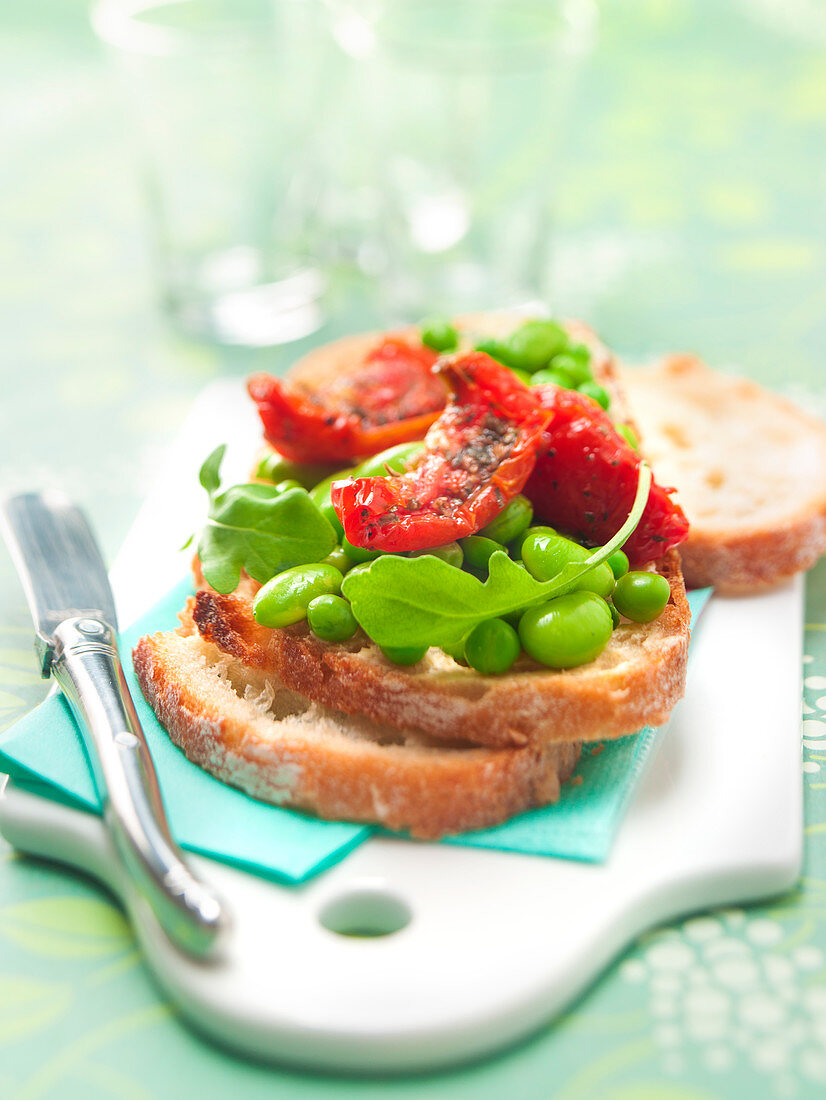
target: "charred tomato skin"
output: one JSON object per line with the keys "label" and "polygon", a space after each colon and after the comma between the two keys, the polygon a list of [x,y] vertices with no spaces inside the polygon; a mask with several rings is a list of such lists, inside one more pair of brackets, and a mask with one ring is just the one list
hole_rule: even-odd
{"label": "charred tomato skin", "polygon": [[248,380],[248,391],[257,405],[266,439],[286,458],[294,462],[349,464],[399,443],[420,439],[443,409],[448,391],[433,370],[438,356],[433,350],[397,337],[385,337],[348,371],[315,386],[304,382],[283,380],[260,372]]}
{"label": "charred tomato skin", "polygon": [[334,483],[330,496],[349,541],[357,546],[393,552],[431,548],[475,533],[492,520],[521,490],[533,469],[552,411],[542,408],[531,392],[512,373],[484,353],[474,352],[441,360],[438,367],[453,393],[446,408],[425,437],[425,450],[409,471],[396,476],[350,479]]}
{"label": "charred tomato skin", "polygon": [[[600,545],[612,537],[628,516],[635,495],[640,457],[617,432],[609,416],[585,395],[546,384],[533,389],[543,407],[554,413],[551,428],[545,433],[542,452],[523,491],[534,505],[535,519],[566,531],[587,545]],[[633,566],[658,559],[670,549],[680,544],[688,535],[688,522],[681,508],[670,496],[674,491],[654,482],[641,522],[622,548]]]}

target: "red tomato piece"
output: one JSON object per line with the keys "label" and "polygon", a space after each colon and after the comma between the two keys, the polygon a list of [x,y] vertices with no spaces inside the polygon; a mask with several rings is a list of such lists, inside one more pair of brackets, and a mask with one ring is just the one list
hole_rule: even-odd
{"label": "red tomato piece", "polygon": [[[547,385],[533,388],[543,406],[555,414],[550,429],[545,435],[545,447],[524,490],[534,506],[534,520],[558,527],[591,546],[603,544],[615,534],[630,513],[637,486],[637,471],[641,458],[616,431],[610,418],[593,400],[576,392]],[[671,498],[672,489],[665,489],[654,481],[645,510],[637,527],[623,547],[633,566],[660,558],[668,550],[685,540],[688,533],[688,522],[681,508]]]}
{"label": "red tomato piece", "polygon": [[421,439],[444,407],[447,395],[445,386],[432,370],[439,355],[425,346],[415,346],[399,338],[387,337],[359,364],[319,386],[281,380],[263,373],[251,376],[247,389],[257,405],[267,440],[288,460],[299,462],[350,464],[399,443]]}
{"label": "red tomato piece", "polygon": [[521,491],[535,464],[545,430],[554,413],[541,407],[530,391],[512,373],[485,354],[476,352],[440,360],[437,368],[453,392],[446,408],[425,436],[425,451],[408,472],[399,475],[344,480],[334,483],[330,497],[350,542],[360,547],[395,552],[431,548],[471,534],[485,526]]}

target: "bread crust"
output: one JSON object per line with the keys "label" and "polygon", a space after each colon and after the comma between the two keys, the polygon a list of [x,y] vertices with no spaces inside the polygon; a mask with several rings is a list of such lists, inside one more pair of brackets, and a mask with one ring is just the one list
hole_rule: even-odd
{"label": "bread crust", "polygon": [[570,777],[579,756],[578,742],[497,750],[434,743],[412,731],[404,733],[361,719],[354,720],[298,699],[269,677],[237,661],[227,660],[216,648],[185,630],[142,637],[132,655],[143,693],[174,742],[188,758],[221,780],[262,800],[316,814],[322,818],[379,824],[424,839],[493,826],[525,810],[557,801],[562,783]]}
{"label": "bread crust", "polygon": [[264,628],[254,621],[252,602],[259,585],[245,576],[233,595],[223,596],[209,588],[200,576],[193,617],[201,636],[248,666],[266,672],[305,697],[344,713],[367,715],[375,721],[423,731],[432,737],[498,747],[601,740],[631,734],[644,726],[662,724],[683,694],[688,645],[690,614],[676,550],[663,557],[658,569],[668,580],[672,595],[661,617],[649,624],[624,623],[617,628],[602,655],[587,665],[564,671],[548,670],[522,655],[509,673],[488,677],[460,665],[437,649],[431,649],[417,665],[408,668],[392,664],[361,631],[348,643],[326,643],[312,634],[305,622],[283,629]]}
{"label": "bread crust", "polygon": [[621,378],[642,428],[647,452],[661,479],[677,486],[677,497],[690,521],[689,537],[681,549],[684,576],[689,587],[712,585],[725,594],[746,594],[773,586],[810,567],[826,552],[826,426],[788,401],[750,381],[714,372],[693,355],[670,355],[651,367],[622,368]]}

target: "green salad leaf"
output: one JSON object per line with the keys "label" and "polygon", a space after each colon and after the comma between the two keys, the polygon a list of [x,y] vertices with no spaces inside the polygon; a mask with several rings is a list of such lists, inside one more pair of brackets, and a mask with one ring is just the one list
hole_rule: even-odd
{"label": "green salad leaf", "polygon": [[540,582],[502,551],[496,551],[489,560],[489,576],[484,582],[432,555],[410,558],[385,555],[373,561],[368,569],[345,575],[342,592],[351,603],[354,616],[369,636],[380,646],[437,646],[447,649],[458,646],[472,629],[482,621],[520,611],[573,590],[581,579],[625,542],[637,525],[646,505],[652,481],[650,467],[641,463],[637,491],[631,513],[616,535],[581,563],[570,564],[551,580]]}
{"label": "green salad leaf", "polygon": [[210,497],[210,502],[220,487],[220,468],[227,446],[223,444],[213,450],[203,463],[199,472],[199,482]]}
{"label": "green salad leaf", "polygon": [[210,497],[208,520],[197,537],[197,548],[205,579],[218,593],[227,594],[237,588],[242,568],[254,579],[263,583],[278,573],[293,566],[318,562],[327,556],[337,543],[336,533],[304,489],[294,488],[279,493],[274,485],[239,484],[220,492],[220,467],[225,448],[219,447],[204,461],[198,478]]}

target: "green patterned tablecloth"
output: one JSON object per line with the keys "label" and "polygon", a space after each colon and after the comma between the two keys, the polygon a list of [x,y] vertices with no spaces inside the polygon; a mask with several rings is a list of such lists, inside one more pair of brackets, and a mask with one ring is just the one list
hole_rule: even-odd
{"label": "green patterned tablecloth", "polygon": [[[0,1092],[4,1100],[184,1097],[359,1097],[497,1100],[504,1095],[541,1100],[690,1100],[821,1096],[826,1084],[826,561],[808,578],[803,748],[806,795],[806,864],[799,890],[764,905],[707,914],[649,933],[560,1020],[520,1048],[484,1064],[439,1076],[390,1081],[343,1080],[253,1066],[209,1047],[177,1022],[147,977],[121,915],[106,896],[86,880],[0,850]],[[587,71],[560,167],[556,306],[589,319],[611,344],[632,354],[691,347],[721,366],[732,365],[826,414],[826,245],[826,13],[817,0],[615,0],[604,3],[600,43]],[[254,367],[283,368],[294,351],[229,353],[175,339],[155,312],[129,136],[80,0],[6,0],[0,30],[0,201],[4,229],[0,237],[0,483],[4,491],[58,484],[88,508],[111,558],[195,393],[219,373],[241,375]],[[0,549],[0,725],[8,724],[42,698],[25,604],[4,549]],[[375,320],[364,289],[341,287],[325,337]]]}

